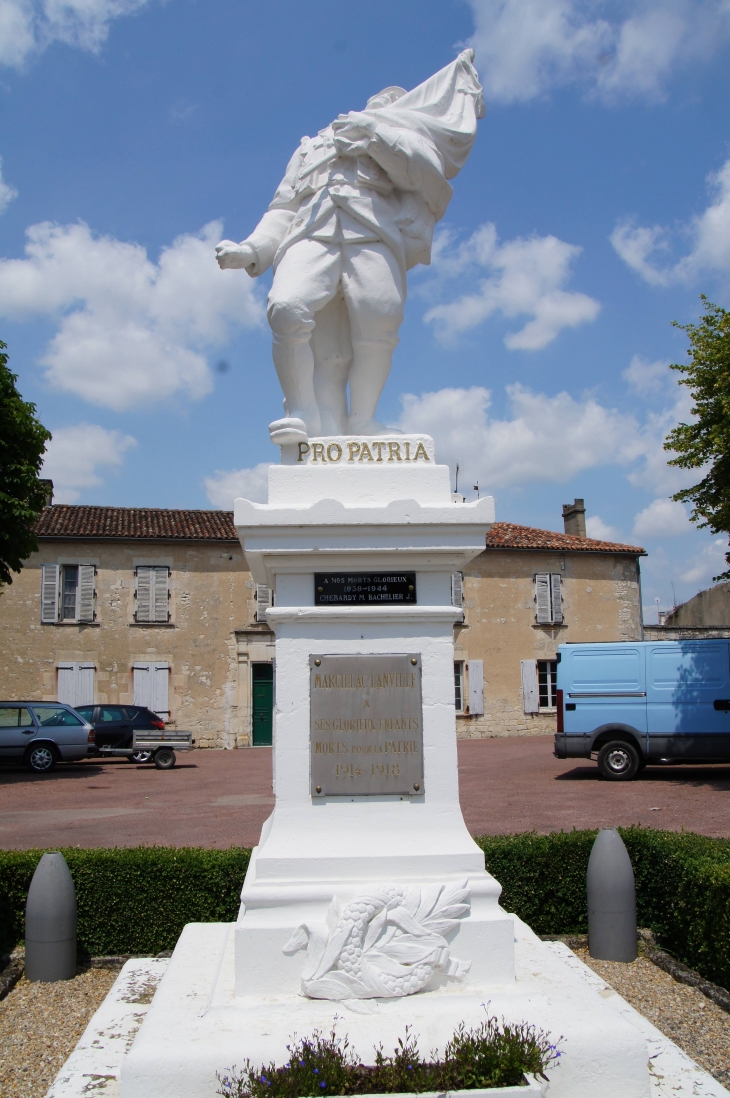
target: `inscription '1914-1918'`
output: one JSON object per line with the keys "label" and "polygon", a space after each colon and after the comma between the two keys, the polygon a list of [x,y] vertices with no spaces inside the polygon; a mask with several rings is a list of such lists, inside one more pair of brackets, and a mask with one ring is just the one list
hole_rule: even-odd
{"label": "inscription '1914-1918'", "polygon": [[420,655],[415,654],[310,656],[311,749],[310,754],[311,792],[314,797],[390,794],[416,796],[423,793],[423,745]]}

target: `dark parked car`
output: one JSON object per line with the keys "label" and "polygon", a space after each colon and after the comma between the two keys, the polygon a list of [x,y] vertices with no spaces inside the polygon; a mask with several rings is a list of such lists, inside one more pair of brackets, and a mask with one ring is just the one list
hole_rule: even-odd
{"label": "dark parked car", "polygon": [[59,761],[76,761],[95,753],[94,732],[89,722],[68,706],[58,702],[46,703],[17,701],[13,702],[0,702],[0,759],[22,761],[32,772],[43,773],[51,771]]}
{"label": "dark parked car", "polygon": [[[93,727],[96,737],[96,747],[132,748],[133,744],[133,731],[138,730],[164,730],[165,726],[164,720],[146,707],[112,705],[76,706],[76,711]],[[152,753],[148,751],[140,751],[129,757],[127,761],[139,763],[151,761]]]}

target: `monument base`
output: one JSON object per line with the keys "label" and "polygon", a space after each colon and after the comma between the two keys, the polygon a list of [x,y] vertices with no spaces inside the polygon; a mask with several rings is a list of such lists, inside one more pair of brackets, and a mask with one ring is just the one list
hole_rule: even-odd
{"label": "monument base", "polygon": [[246,1064],[285,1063],[291,1036],[305,1037],[317,1029],[327,1033],[333,1026],[349,1040],[363,1062],[373,1062],[373,1051],[380,1043],[389,1052],[409,1025],[423,1053],[443,1049],[460,1020],[473,1027],[488,1014],[512,1022],[528,1022],[550,1034],[564,1053],[550,1071],[544,1094],[555,1098],[650,1098],[647,1043],[640,1030],[620,1016],[597,990],[589,986],[521,921],[515,918],[516,979],[510,984],[460,987],[459,983],[400,999],[338,1002],[309,999],[297,994],[234,996],[234,924],[189,924],[181,936],[169,966],[121,1072],[121,1098],[212,1098],[218,1087],[216,1076]]}

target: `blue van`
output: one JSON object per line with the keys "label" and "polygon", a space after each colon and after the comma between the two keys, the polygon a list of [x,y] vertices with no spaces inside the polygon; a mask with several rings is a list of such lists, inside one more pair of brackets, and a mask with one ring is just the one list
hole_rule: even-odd
{"label": "blue van", "polygon": [[608,780],[632,780],[648,763],[673,762],[689,763],[730,762],[730,639],[564,644],[557,651],[557,727],[554,754],[559,759],[596,757],[601,775]]}

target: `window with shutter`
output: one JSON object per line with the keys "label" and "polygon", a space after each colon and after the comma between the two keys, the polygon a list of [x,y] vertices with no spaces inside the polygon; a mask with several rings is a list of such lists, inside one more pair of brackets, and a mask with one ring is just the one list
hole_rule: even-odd
{"label": "window with shutter", "polygon": [[563,624],[562,597],[562,578],[560,574],[542,573],[537,573],[534,578],[535,588],[536,620],[538,624]]}
{"label": "window with shutter", "polygon": [[452,600],[452,605],[461,608],[463,605],[463,572],[455,572],[451,578]]}
{"label": "window with shutter", "polygon": [[95,567],[91,565],[80,565],[78,569],[77,620],[85,622],[93,622],[95,615]]}
{"label": "window with shutter", "polygon": [[257,585],[256,590],[256,613],[255,617],[257,622],[266,622],[266,612],[272,604],[271,595],[271,590],[265,585]]}
{"label": "window with shutter", "polygon": [[59,564],[42,565],[41,615],[41,623],[58,623],[59,599]]}
{"label": "window with shutter", "polygon": [[61,572],[61,620],[66,621],[76,621],[78,617],[79,569],[79,565],[63,565]]}
{"label": "window with shutter", "polygon": [[538,709],[553,711],[557,708],[557,660],[537,660]]}
{"label": "window with shutter", "polygon": [[484,713],[483,664],[483,660],[469,660],[467,664],[468,668],[469,686],[469,710],[471,715],[480,715]]}
{"label": "window with shutter", "polygon": [[464,708],[463,677],[463,663],[455,660],[454,665],[455,706],[456,712],[463,712]]}
{"label": "window with shutter", "polygon": [[136,568],[137,583],[136,588],[137,605],[134,619],[138,622],[146,622],[167,623],[169,619],[169,577],[170,571],[168,566],[141,565]]}
{"label": "window with shutter", "polygon": [[134,705],[142,707],[152,708],[151,704],[152,700],[152,691],[151,687],[152,677],[149,663],[135,663],[133,669],[133,689]]}
{"label": "window with shutter", "polygon": [[538,712],[538,690],[537,667],[535,660],[520,660],[521,668],[523,711],[527,714]]}

